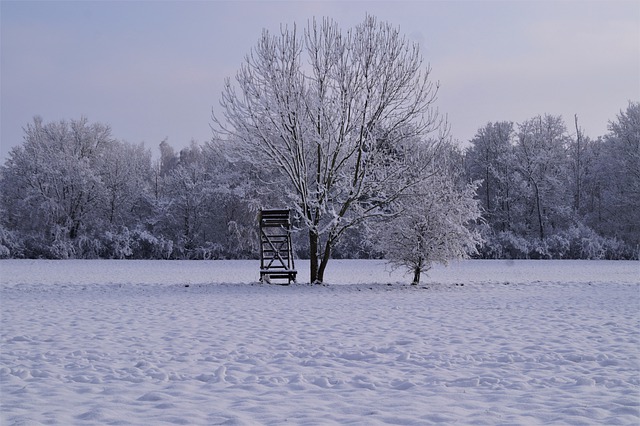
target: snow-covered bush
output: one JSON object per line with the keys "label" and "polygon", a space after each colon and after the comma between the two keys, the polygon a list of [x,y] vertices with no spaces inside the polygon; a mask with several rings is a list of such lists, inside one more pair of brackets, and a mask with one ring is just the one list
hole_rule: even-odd
{"label": "snow-covered bush", "polygon": [[105,257],[116,259],[123,259],[130,258],[133,254],[131,236],[128,227],[123,226],[113,231],[106,231],[104,235]]}
{"label": "snow-covered bush", "polygon": [[0,225],[0,259],[23,257],[24,253],[24,248],[22,243],[18,237],[16,232],[11,231]]}
{"label": "snow-covered bush", "polygon": [[221,253],[226,252],[230,258],[255,258],[258,254],[259,247],[258,246],[259,237],[255,225],[249,226],[236,220],[230,220],[227,225],[227,232],[226,247],[224,247],[220,244],[216,244],[221,247],[218,249]]}
{"label": "snow-covered bush", "polygon": [[527,238],[520,236],[508,231],[504,231],[497,234],[496,242],[502,246],[503,253],[503,257],[510,259],[528,259],[530,256],[532,243]]}
{"label": "snow-covered bush", "polygon": [[63,239],[56,239],[50,245],[48,251],[48,258],[55,259],[72,259],[76,258],[76,254],[75,247],[72,241]]}
{"label": "snow-covered bush", "polygon": [[103,245],[101,239],[88,235],[81,235],[75,240],[76,248],[76,252],[79,257],[85,259],[93,259],[101,257],[103,250]]}
{"label": "snow-covered bush", "polygon": [[479,251],[482,258],[497,259],[501,258],[524,259],[534,258],[539,259],[584,259],[588,260],[609,259],[638,259],[638,252],[631,246],[616,238],[609,238],[601,236],[593,229],[583,224],[579,223],[544,239],[528,239],[511,232],[502,232],[496,233],[486,226],[479,228],[484,239],[485,243]]}
{"label": "snow-covered bush", "polygon": [[564,257],[578,259],[602,259],[605,254],[604,243],[605,239],[599,235],[592,229],[582,224],[578,224],[561,232],[561,235],[565,237],[569,242],[570,246],[570,250],[567,256]]}
{"label": "snow-covered bush", "polygon": [[209,260],[224,259],[228,256],[225,256],[225,248],[222,244],[216,243],[208,242],[203,246],[199,247],[194,250],[191,255],[191,259],[200,260]]}
{"label": "snow-covered bush", "polygon": [[161,236],[157,237],[145,230],[141,229],[136,229],[130,230],[126,227],[122,226],[112,231],[108,231],[103,234],[102,241],[102,257],[117,259],[168,259],[172,257],[173,251],[173,242]]}
{"label": "snow-covered bush", "polygon": [[545,240],[545,244],[547,249],[547,258],[552,259],[563,259],[567,257],[571,251],[571,242],[566,236],[561,233],[552,235]]}
{"label": "snow-covered bush", "polygon": [[8,247],[5,246],[0,244],[0,259],[6,259],[11,257],[11,253]]}
{"label": "snow-covered bush", "polygon": [[640,245],[634,247],[617,238],[605,238],[603,243],[604,245],[605,259],[616,260],[640,260]]}
{"label": "snow-covered bush", "polygon": [[157,237],[145,230],[141,229],[136,229],[131,232],[131,245],[133,253],[132,256],[137,259],[167,259],[171,258],[173,251],[173,242],[161,236]]}

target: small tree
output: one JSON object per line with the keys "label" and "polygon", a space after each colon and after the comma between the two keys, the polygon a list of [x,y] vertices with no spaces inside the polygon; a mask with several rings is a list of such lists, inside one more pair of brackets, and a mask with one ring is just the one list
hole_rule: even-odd
{"label": "small tree", "polygon": [[451,260],[464,258],[476,252],[476,246],[482,242],[480,235],[469,227],[481,217],[479,201],[474,198],[479,182],[464,184],[459,182],[462,165],[452,162],[452,154],[450,151],[448,160],[443,157],[437,165],[433,165],[432,174],[399,200],[396,206],[398,213],[394,219],[383,224],[380,229],[378,239],[386,257],[393,266],[405,268],[413,274],[412,285],[420,283],[421,273],[429,270],[434,263],[446,264]]}
{"label": "small tree", "polygon": [[332,249],[346,230],[383,213],[385,208],[421,178],[408,183],[405,172],[407,168],[402,156],[389,156],[390,150],[407,150],[416,138],[439,128],[442,123],[433,107],[438,86],[429,80],[430,69],[425,67],[417,45],[410,43],[392,26],[367,15],[364,22],[345,33],[331,20],[311,21],[301,38],[296,29],[282,28],[280,35],[272,35],[266,29],[257,45],[248,56],[236,76],[237,90],[228,79],[221,100],[225,122],[214,115],[214,126],[219,136],[235,142],[233,155],[239,160],[248,161],[258,168],[267,168],[282,181],[268,183],[282,191],[308,233],[311,282],[322,282]]}

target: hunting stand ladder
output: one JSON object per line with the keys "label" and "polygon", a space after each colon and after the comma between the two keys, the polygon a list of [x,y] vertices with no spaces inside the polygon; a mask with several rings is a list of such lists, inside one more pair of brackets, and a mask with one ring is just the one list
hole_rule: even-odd
{"label": "hunting stand ladder", "polygon": [[290,212],[287,208],[277,210],[261,210],[259,215],[260,229],[260,257],[261,261],[260,270],[260,281],[270,283],[272,279],[286,279],[288,284],[295,282],[297,273],[294,264],[292,245],[290,236],[291,232]]}

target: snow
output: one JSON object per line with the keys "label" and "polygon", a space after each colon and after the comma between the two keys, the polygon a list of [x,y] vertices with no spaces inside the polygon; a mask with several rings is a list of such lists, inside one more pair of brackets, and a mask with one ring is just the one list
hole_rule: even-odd
{"label": "snow", "polygon": [[[432,270],[421,286],[412,287],[400,271],[391,273],[381,261],[331,261],[326,286],[257,284],[258,261],[84,261],[4,260],[0,262],[0,424],[330,424],[639,424],[640,412],[640,262],[576,261],[466,261]],[[304,281],[308,264],[301,261],[296,263]]]}

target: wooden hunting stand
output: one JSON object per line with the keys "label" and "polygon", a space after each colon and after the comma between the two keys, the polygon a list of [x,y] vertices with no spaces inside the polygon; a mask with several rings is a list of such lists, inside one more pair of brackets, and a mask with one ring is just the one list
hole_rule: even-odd
{"label": "wooden hunting stand", "polygon": [[294,264],[292,245],[290,236],[291,232],[290,212],[287,208],[277,210],[261,210],[259,215],[260,229],[260,257],[261,261],[260,270],[260,281],[269,283],[274,279],[286,279],[288,284],[295,282],[297,273]]}

